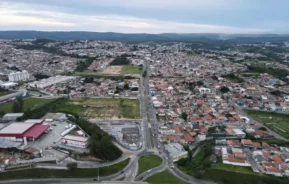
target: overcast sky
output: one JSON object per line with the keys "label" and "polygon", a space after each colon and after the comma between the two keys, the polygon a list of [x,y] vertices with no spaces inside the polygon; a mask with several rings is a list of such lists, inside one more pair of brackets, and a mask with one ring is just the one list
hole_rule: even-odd
{"label": "overcast sky", "polygon": [[31,30],[54,31],[84,31],[107,32],[136,33],[289,33],[289,0],[0,0],[0,30]]}

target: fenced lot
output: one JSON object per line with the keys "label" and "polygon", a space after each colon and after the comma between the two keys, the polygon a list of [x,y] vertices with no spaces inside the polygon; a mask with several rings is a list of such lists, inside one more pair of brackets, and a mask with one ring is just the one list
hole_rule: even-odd
{"label": "fenced lot", "polygon": [[103,98],[82,98],[80,99],[76,99],[70,100],[65,103],[58,106],[56,110],[57,111],[77,114],[81,116],[83,116],[89,119],[108,119],[112,120],[125,119],[139,119],[140,117],[140,111],[139,100],[131,99],[125,99]]}

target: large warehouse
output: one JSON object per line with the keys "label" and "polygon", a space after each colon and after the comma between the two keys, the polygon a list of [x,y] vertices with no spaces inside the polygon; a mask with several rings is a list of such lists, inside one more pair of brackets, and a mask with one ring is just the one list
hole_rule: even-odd
{"label": "large warehouse", "polygon": [[29,120],[23,123],[12,123],[9,125],[0,130],[0,139],[1,137],[3,138],[4,137],[9,140],[14,141],[20,141],[24,138],[26,137],[27,140],[34,140],[41,136],[45,131],[49,129],[50,126],[46,124],[42,123],[45,121],[43,120],[37,120],[29,121]]}

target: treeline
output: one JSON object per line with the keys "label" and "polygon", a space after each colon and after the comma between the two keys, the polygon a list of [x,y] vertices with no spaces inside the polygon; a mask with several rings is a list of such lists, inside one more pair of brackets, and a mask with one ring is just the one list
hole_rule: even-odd
{"label": "treeline", "polygon": [[42,117],[48,112],[52,112],[55,107],[59,104],[65,103],[67,99],[63,98],[59,98],[59,99],[54,100],[38,108],[31,110],[32,109],[27,109],[24,113],[22,117],[17,118],[18,121],[23,121],[29,119],[38,119]]}
{"label": "treeline", "polygon": [[288,81],[287,80],[287,78],[285,77],[289,76],[289,74],[288,70],[276,68],[262,66],[256,65],[249,65],[251,66],[247,66],[249,71],[255,73],[267,73],[282,80]]}
{"label": "treeline", "polygon": [[244,79],[241,78],[233,73],[231,73],[229,74],[220,76],[227,79],[233,82],[240,83],[244,82]]}
{"label": "treeline", "polygon": [[71,122],[72,121],[79,126],[87,133],[91,136],[88,147],[90,151],[90,154],[97,158],[101,159],[105,161],[110,161],[115,160],[121,156],[122,155],[122,151],[116,146],[115,146],[111,140],[110,136],[98,126],[95,124],[93,124],[84,119],[80,118],[78,117],[80,116],[75,116],[75,118],[70,118]]}

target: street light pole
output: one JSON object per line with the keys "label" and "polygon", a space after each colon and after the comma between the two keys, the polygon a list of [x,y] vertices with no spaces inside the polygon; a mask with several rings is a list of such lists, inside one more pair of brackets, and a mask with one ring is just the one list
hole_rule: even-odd
{"label": "street light pole", "polygon": [[99,180],[99,166],[98,168],[98,182]]}

